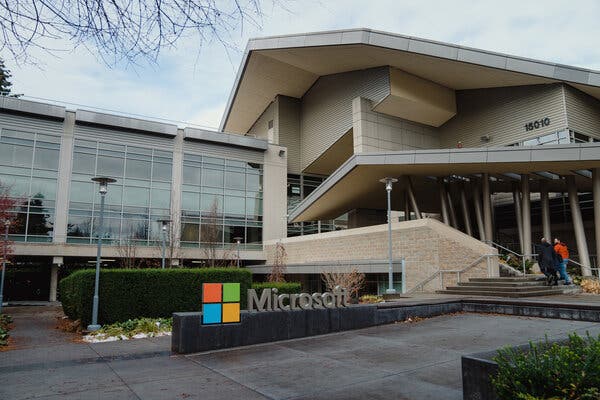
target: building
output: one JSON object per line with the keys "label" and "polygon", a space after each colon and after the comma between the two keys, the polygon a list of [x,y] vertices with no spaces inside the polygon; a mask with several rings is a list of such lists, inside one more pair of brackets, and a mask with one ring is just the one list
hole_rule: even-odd
{"label": "building", "polygon": [[43,264],[50,298],[54,296],[59,267],[90,261],[95,253],[93,234],[99,196],[89,178],[99,174],[114,176],[119,180],[109,188],[105,258],[123,259],[123,241],[137,243],[137,257],[158,258],[156,247],[162,237],[157,219],[172,218],[173,261],[182,265],[207,262],[203,229],[219,227],[219,257],[229,258],[238,248],[234,238],[241,237],[240,258],[258,274],[267,273],[279,241],[288,252],[288,273],[317,286],[319,272],[328,268],[355,266],[367,274],[375,287],[382,288],[386,266],[386,194],[380,178],[396,177],[392,198],[395,263],[404,258],[407,263],[406,279],[411,289],[432,281],[444,285],[439,270],[456,270],[472,264],[472,274],[497,273],[497,263],[490,267],[490,256],[501,246],[528,257],[540,236],[565,238],[585,274],[593,271],[600,230],[600,72],[365,29],[356,29],[253,39],[248,45],[218,133],[201,130],[6,98],[0,104],[1,179],[10,183],[14,193],[23,193],[19,230],[15,230],[17,262]]}

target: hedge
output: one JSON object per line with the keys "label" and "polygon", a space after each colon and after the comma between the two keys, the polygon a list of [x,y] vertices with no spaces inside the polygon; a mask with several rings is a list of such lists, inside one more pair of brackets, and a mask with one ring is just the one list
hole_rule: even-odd
{"label": "hedge", "polygon": [[252,283],[252,289],[255,289],[259,298],[265,288],[277,288],[279,293],[281,294],[285,293],[286,294],[300,293],[301,289],[301,283],[297,282],[262,282],[258,283]]}
{"label": "hedge", "polygon": [[[241,309],[246,308],[247,296],[244,295],[251,285],[252,278],[250,270],[234,268],[203,268],[199,269],[144,269],[140,270],[106,269],[101,271],[100,276],[98,320],[100,324],[119,322],[142,317],[158,318],[171,316],[173,312],[201,311],[201,288],[203,282],[239,282],[241,293]],[[60,281],[59,288],[63,310],[68,317],[75,320],[80,319],[84,327],[91,322],[92,304],[95,274],[95,270],[88,269],[76,271]]]}

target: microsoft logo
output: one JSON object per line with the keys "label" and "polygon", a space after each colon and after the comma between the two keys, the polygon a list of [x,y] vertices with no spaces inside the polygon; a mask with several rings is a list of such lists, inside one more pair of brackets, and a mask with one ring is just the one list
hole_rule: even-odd
{"label": "microsoft logo", "polygon": [[203,283],[202,301],[203,305],[202,310],[202,324],[215,324],[240,322],[240,283]]}

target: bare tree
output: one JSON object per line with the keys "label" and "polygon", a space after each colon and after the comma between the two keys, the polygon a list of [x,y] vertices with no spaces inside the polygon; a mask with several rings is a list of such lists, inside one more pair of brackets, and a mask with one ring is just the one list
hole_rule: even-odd
{"label": "bare tree", "polygon": [[[83,46],[110,66],[121,61],[134,62],[140,58],[155,61],[163,48],[173,47],[182,38],[196,38],[199,46],[208,41],[216,40],[228,48],[233,46],[232,34],[238,30],[243,31],[245,23],[259,28],[262,23],[262,9],[261,0],[9,0],[0,1],[0,51],[9,52],[16,61],[31,61],[31,49],[41,49],[51,54]],[[61,49],[64,39],[69,41],[68,47]]]}
{"label": "bare tree", "polygon": [[287,257],[287,253],[282,243],[278,242],[275,249],[275,254],[271,272],[268,277],[268,282],[285,282],[286,263]]}
{"label": "bare tree", "polygon": [[120,259],[120,264],[121,268],[130,269],[134,269],[141,268],[143,261],[137,254],[137,249],[138,245],[135,241],[130,238],[126,238],[119,241],[117,251],[119,255]]}
{"label": "bare tree", "polygon": [[203,213],[200,228],[200,234],[204,256],[208,267],[224,267],[235,266],[235,262],[236,258],[232,249],[223,249],[223,233],[221,221],[222,215],[220,212],[219,202],[215,199],[207,213]]}
{"label": "bare tree", "polygon": [[359,272],[357,268],[354,268],[350,271],[325,271],[321,273],[321,278],[328,290],[332,290],[337,286],[338,286],[347,290],[351,298],[357,298],[360,290],[364,285],[365,281],[365,275]]}

